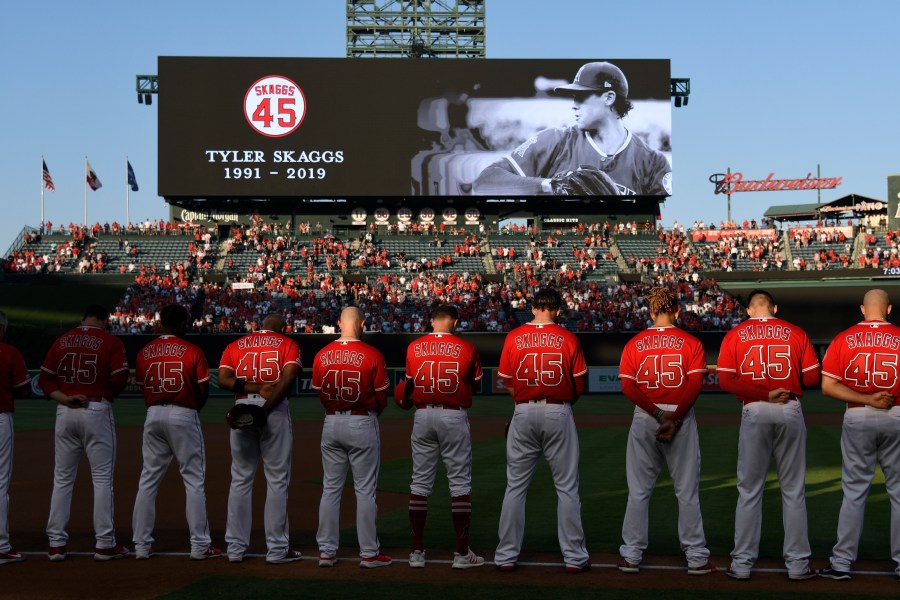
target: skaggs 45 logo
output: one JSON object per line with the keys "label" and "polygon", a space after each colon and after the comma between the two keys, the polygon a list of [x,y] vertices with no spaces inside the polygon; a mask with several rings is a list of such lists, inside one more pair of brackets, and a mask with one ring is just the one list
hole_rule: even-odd
{"label": "skaggs 45 logo", "polygon": [[305,115],[306,109],[305,97],[300,87],[289,78],[278,75],[270,75],[261,78],[252,84],[244,96],[244,115],[251,127],[259,133],[268,137],[284,137],[294,132],[300,125]]}

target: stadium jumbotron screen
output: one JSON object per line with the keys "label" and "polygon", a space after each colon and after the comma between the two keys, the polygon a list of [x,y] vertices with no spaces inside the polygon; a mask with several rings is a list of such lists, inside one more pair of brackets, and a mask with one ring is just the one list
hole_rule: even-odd
{"label": "stadium jumbotron screen", "polygon": [[551,60],[495,59],[485,60],[159,57],[159,194],[168,198],[311,198],[477,196],[496,198],[560,194],[559,175],[583,167],[604,172],[614,185],[612,193],[568,192],[578,196],[617,195],[662,198],[671,194],[671,143],[670,64],[668,60],[582,59]]}

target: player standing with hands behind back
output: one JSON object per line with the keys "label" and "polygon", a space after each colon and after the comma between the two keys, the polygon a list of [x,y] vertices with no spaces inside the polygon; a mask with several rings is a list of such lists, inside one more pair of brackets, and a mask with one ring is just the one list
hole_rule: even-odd
{"label": "player standing with hands behind back", "polygon": [[579,490],[579,443],[571,406],[585,390],[587,368],[579,341],[575,335],[555,323],[562,306],[562,298],[554,288],[543,288],[534,295],[532,309],[534,320],[515,329],[507,334],[501,355],[498,373],[515,402],[515,410],[507,434],[507,483],[499,524],[499,543],[495,553],[494,563],[500,571],[515,571],[524,533],[526,495],[539,459],[543,455],[548,462],[557,492],[558,537],[568,573],[577,574],[591,569],[583,531]]}
{"label": "player standing with hands behind back", "polygon": [[758,557],[762,518],[762,501],[770,460],[774,455],[782,496],[782,508],[785,533],[783,552],[789,580],[804,580],[814,577],[816,573],[809,566],[810,551],[805,494],[806,456],[806,428],[799,400],[804,386],[816,385],[820,378],[819,362],[807,335],[800,328],[776,317],[777,307],[772,296],[764,290],[754,290],[748,297],[747,312],[750,318],[726,334],[720,350],[717,367],[721,388],[734,394],[743,404],[738,446],[737,485],[739,496],[735,517],[735,546],[726,576],[746,581]]}
{"label": "player standing with hands behind back", "polygon": [[857,556],[863,525],[866,500],[878,463],[882,469],[891,506],[890,545],[896,573],[900,577],[900,407],[897,400],[900,396],[900,329],[886,320],[891,308],[888,294],[879,288],[866,292],[861,309],[865,320],[835,336],[823,360],[822,390],[824,394],[847,403],[841,435],[843,500],[839,515],[836,543],[828,566],[819,572],[820,576],[838,580],[850,580],[850,569]]}
{"label": "player standing with hands behind back", "polygon": [[113,476],[116,452],[116,434],[112,406],[113,399],[126,387],[129,374],[124,345],[119,339],[106,331],[109,315],[104,306],[92,305],[86,308],[81,325],[59,337],[50,348],[41,367],[40,384],[45,395],[58,403],[55,427],[55,456],[54,483],[47,529],[49,544],[48,558],[52,561],[66,560],[68,535],[66,529],[70,515],[72,491],[77,470],[82,454],[86,454],[90,465],[94,492],[93,520],[96,540],[94,559],[100,561],[124,558],[129,554],[128,549],[116,543],[113,521]]}
{"label": "player standing with hands behind back", "polygon": [[191,559],[200,560],[221,556],[221,550],[211,544],[207,513],[204,476],[206,468],[204,441],[198,414],[208,399],[209,375],[207,361],[201,349],[184,339],[190,317],[184,306],[173,304],[162,308],[160,319],[163,335],[152,341],[139,351],[135,371],[135,380],[143,385],[147,413],[143,434],[143,465],[133,512],[133,536],[136,558],[142,560],[152,557],[153,530],[155,519],[155,501],[159,486],[173,458],[177,461],[185,487],[186,513],[190,535]]}
{"label": "player standing with hands behind back", "polygon": [[709,560],[699,501],[700,453],[698,432],[693,410],[706,370],[705,352],[700,340],[676,327],[679,310],[676,294],[663,287],[655,287],[647,296],[653,325],[630,340],[624,349],[619,370],[624,394],[636,405],[626,448],[626,472],[629,492],[622,532],[621,560],[616,567],[623,572],[636,574],[648,543],[649,502],[655,484],[664,463],[668,467],[679,506],[678,530],[682,549],[688,558],[688,575],[705,575],[717,569]]}
{"label": "player standing with hands behind back", "polygon": [[300,348],[294,341],[282,333],[286,323],[280,315],[270,314],[263,319],[262,328],[229,344],[226,348],[219,365],[219,388],[234,391],[236,404],[249,404],[262,408],[261,423],[242,429],[231,421],[232,480],[229,493],[226,535],[229,562],[241,562],[249,544],[252,519],[252,487],[258,465],[261,458],[267,483],[264,522],[267,550],[266,563],[281,564],[300,560],[302,553],[289,547],[289,529],[287,507],[293,441],[291,417],[287,398],[294,381],[301,371]]}
{"label": "player standing with hands behind back", "polygon": [[479,355],[474,345],[454,334],[459,316],[457,308],[451,305],[441,305],[435,310],[432,320],[433,333],[421,337],[408,346],[406,361],[406,380],[396,387],[395,396],[402,408],[416,407],[411,441],[413,469],[409,503],[409,516],[412,535],[412,551],[409,560],[410,567],[420,568],[425,566],[424,532],[428,507],[428,498],[432,492],[439,459],[445,463],[450,490],[452,518],[456,536],[456,547],[452,568],[465,569],[484,565],[484,559],[473,552],[468,546],[471,517],[471,493],[472,447],[467,410],[471,406],[473,387],[483,377]]}

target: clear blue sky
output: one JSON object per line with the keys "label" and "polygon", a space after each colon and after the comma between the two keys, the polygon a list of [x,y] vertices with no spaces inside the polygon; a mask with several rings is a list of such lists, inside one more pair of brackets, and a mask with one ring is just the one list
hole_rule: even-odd
{"label": "clear blue sky", "polygon": [[[822,193],[823,202],[851,193],[886,199],[886,175],[900,173],[900,153],[895,146],[900,130],[900,80],[898,76],[900,3],[891,1],[783,0],[774,1],[638,0],[617,3],[600,0],[487,0],[489,58],[572,57],[671,58],[673,76],[692,78],[690,106],[673,110],[674,194],[663,207],[663,221],[722,220],[726,215],[725,196],[714,196],[707,176],[730,167],[754,179],[768,176],[803,177],[821,163],[823,176],[844,176],[841,187]],[[0,27],[0,167],[2,171],[0,252],[4,252],[23,225],[38,225],[40,212],[40,157],[44,155],[58,190],[45,196],[46,216],[55,223],[82,222],[84,157],[88,156],[104,187],[89,194],[89,221],[125,220],[125,156],[131,158],[141,190],[131,194],[131,220],[166,216],[165,204],[157,195],[156,104],[148,108],[136,103],[135,74],[156,74],[158,55],[343,57],[345,53],[345,2],[341,0],[272,0],[262,3],[227,0],[161,0],[146,2],[50,0],[39,2],[4,2],[8,9]],[[815,191],[737,194],[732,209],[736,219],[760,217],[769,205],[816,202]]]}

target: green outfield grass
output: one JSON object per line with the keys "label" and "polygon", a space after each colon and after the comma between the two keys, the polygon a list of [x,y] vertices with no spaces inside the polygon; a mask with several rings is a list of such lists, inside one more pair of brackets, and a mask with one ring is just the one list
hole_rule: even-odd
{"label": "green outfield grass", "polygon": [[[364,584],[364,596],[375,598],[390,598],[394,600],[420,600],[427,597],[447,596],[475,600],[484,599],[543,600],[562,597],[571,600],[602,598],[612,600],[632,600],[636,598],[648,598],[680,600],[715,600],[723,597],[722,591],[616,589],[603,586],[602,591],[591,587],[571,586],[561,587],[508,584],[484,584],[480,585],[461,583],[451,585],[370,581],[344,581],[339,579],[317,580],[272,580],[257,578],[213,577],[197,582],[170,594],[158,597],[167,600],[206,600],[214,598],[223,600],[253,598],[316,598],[321,600],[355,598],[361,597],[361,589]],[[783,598],[829,600],[845,599],[847,595],[729,590],[728,597],[739,599],[760,598],[766,600]]]}
{"label": "green outfield grass", "polygon": [[[56,405],[41,398],[30,398],[16,401],[16,431],[52,430],[55,416]],[[574,408],[576,415],[630,415],[635,406],[621,394],[595,394],[583,397]],[[113,406],[117,427],[137,427],[142,426],[146,411],[141,398],[120,398]],[[512,401],[508,396],[477,396],[469,413],[470,417],[501,416],[511,416],[513,408]],[[698,400],[696,407],[697,414],[733,414],[738,418],[740,406],[733,397],[725,394],[702,394]],[[324,409],[315,396],[302,396],[291,399],[291,410],[294,421],[323,419]],[[824,397],[817,391],[809,391],[804,399],[804,411],[808,413],[841,413],[844,408],[843,403]],[[232,400],[226,397],[212,397],[201,413],[201,422],[206,423],[221,423]],[[390,400],[381,419],[412,419],[413,412],[400,409]]]}

